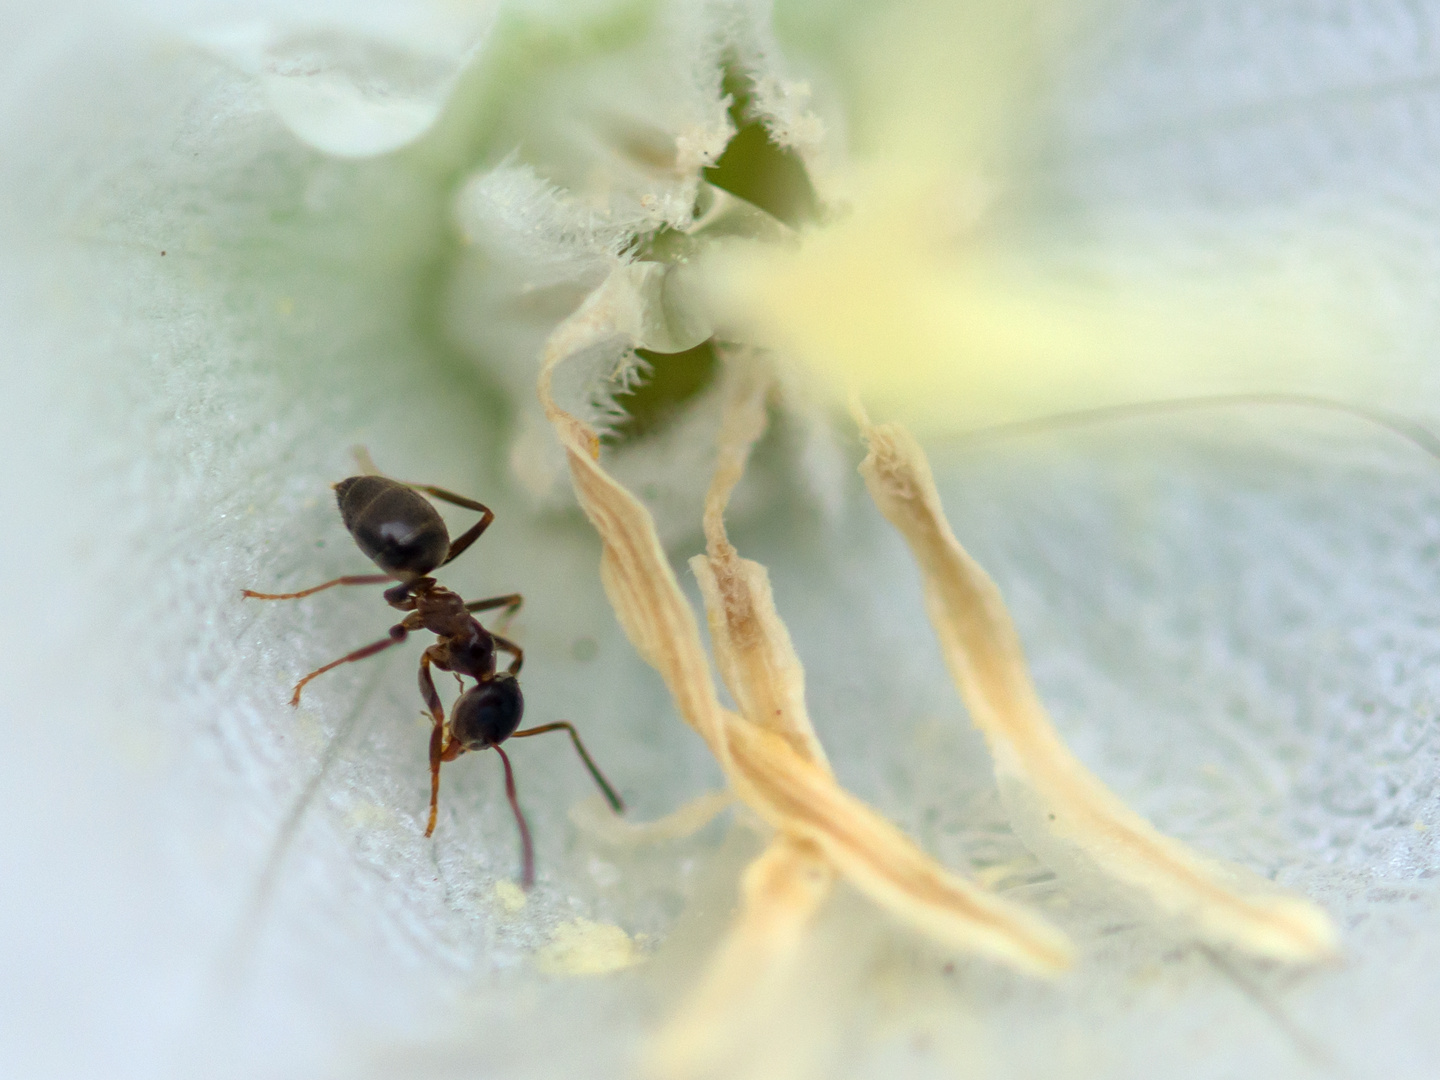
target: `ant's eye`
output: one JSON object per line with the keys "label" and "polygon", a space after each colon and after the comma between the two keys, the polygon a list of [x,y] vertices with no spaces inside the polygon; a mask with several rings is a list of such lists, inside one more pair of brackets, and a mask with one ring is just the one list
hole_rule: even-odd
{"label": "ant's eye", "polygon": [[518,682],[512,675],[499,674],[492,681],[475,686],[465,692],[454,704],[451,721],[451,736],[470,750],[478,750],[501,743],[510,736],[518,726],[523,715],[523,698]]}

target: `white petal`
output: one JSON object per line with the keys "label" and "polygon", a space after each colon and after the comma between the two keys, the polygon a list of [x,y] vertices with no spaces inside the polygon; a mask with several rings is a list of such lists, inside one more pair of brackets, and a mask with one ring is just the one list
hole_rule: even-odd
{"label": "white petal", "polygon": [[[283,703],[294,675],[387,624],[372,594],[252,612],[237,590],[354,569],[324,486],[349,470],[344,447],[363,440],[388,469],[494,500],[495,532],[454,573],[468,591],[524,588],[531,712],[582,721],[591,748],[649,817],[717,779],[641,664],[620,643],[593,576],[596,550],[582,529],[529,517],[501,475],[506,417],[446,347],[424,298],[452,226],[447,191],[422,157],[338,163],[297,145],[255,87],[202,58],[106,28],[89,44],[13,34],[1,123],[4,523],[4,754],[6,888],[0,920],[8,982],[7,1075],[620,1074],[651,1015],[632,982],[534,982],[523,956],[580,916],[661,934],[692,895],[720,896],[748,854],[744,835],[614,857],[569,831],[563,812],[588,783],[563,748],[527,747],[521,773],[547,879],[518,918],[493,886],[514,871],[514,841],[492,761],[460,761],[448,779],[440,845],[423,845],[413,827],[426,793],[410,656],[336,676],[298,720]],[[1102,1075],[1313,1075],[1312,1044],[1354,1071],[1421,1077],[1432,1068],[1440,942],[1435,932],[1433,469],[1320,423],[1270,437],[1242,425],[1068,442],[1060,459],[1028,449],[955,460],[941,480],[958,529],[1007,592],[1047,701],[1086,762],[1166,829],[1320,897],[1345,925],[1351,966],[1296,982],[1164,948],[1077,901],[1070,917],[1094,952],[1062,992],[1017,985],[974,967],[953,974],[852,911],[837,908],[816,965],[818,998],[837,1007],[854,1035],[835,1067],[859,1075],[1052,1073],[1061,1062]],[[1153,28],[1114,39],[1108,69],[1072,107],[1112,143],[1062,153],[1101,229],[1142,195],[1200,243],[1242,209],[1361,186],[1391,240],[1395,339],[1418,351],[1430,347],[1434,146],[1422,32],[1401,4],[1247,22],[1261,6],[1164,6]],[[1020,859],[925,626],[912,573],[894,539],[859,504],[839,528],[789,506],[735,530],[746,555],[765,561],[809,676],[813,713],[840,775],[952,866]],[[1056,894],[1017,864],[1008,888],[1047,904]],[[688,916],[693,942],[719,930],[725,902]],[[237,990],[217,976],[238,950],[248,974]],[[676,935],[671,974],[695,962]]]}
{"label": "white petal", "polygon": [[498,5],[491,3],[471,7],[431,5],[338,6],[328,19],[318,10],[307,11],[303,20],[281,12],[264,21],[203,26],[192,35],[257,79],[271,108],[298,137],[318,150],[343,157],[367,157],[389,152],[416,139],[434,125],[463,71],[487,36]]}

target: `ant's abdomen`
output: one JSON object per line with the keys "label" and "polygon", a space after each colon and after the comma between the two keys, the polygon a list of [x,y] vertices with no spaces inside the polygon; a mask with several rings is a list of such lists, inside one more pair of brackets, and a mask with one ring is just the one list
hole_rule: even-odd
{"label": "ant's abdomen", "polygon": [[447,557],[450,543],[445,524],[429,501],[409,487],[381,476],[356,476],[334,485],[343,522],[360,549],[385,572],[403,582],[425,576]]}

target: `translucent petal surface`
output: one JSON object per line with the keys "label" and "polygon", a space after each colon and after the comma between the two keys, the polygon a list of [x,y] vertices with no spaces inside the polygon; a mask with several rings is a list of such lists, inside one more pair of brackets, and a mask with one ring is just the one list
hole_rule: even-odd
{"label": "translucent petal surface", "polygon": [[242,14],[234,10],[192,9],[193,37],[256,79],[274,113],[305,143],[331,155],[365,158],[393,150],[419,137],[436,122],[463,68],[484,41],[495,16],[495,4],[424,4],[413,5],[377,4],[339,5],[313,4],[298,10],[279,7],[264,14],[258,5]]}
{"label": "translucent petal surface", "polygon": [[[539,845],[540,885],[518,909],[510,890],[517,850],[493,758],[448,765],[437,841],[419,838],[427,784],[410,652],[330,676],[298,716],[283,704],[295,675],[383,633],[389,614],[369,590],[261,609],[240,603],[241,587],[306,585],[359,566],[325,487],[351,470],[345,448],[361,441],[395,474],[477,495],[498,509],[497,525],[446,579],[473,594],[522,589],[530,716],[573,719],[643,820],[715,785],[719,776],[618,631],[594,576],[599,550],[578,520],[532,515],[504,472],[513,407],[443,335],[437,284],[456,263],[452,196],[478,163],[450,136],[378,161],[337,161],[299,143],[254,82],[213,56],[119,21],[68,34],[9,10],[0,137],[5,505],[4,755],[2,1071],[23,1076],[615,1075],[702,962],[727,921],[739,870],[763,843],[741,826],[638,850],[610,848],[566,820],[590,783],[566,747],[527,743],[514,755]],[[850,482],[839,523],[814,516],[790,479],[774,477],[759,513],[731,530],[737,546],[765,565],[806,671],[810,710],[840,779],[955,869],[968,866],[1070,931],[1085,953],[1071,980],[1049,987],[938,956],[842,896],[804,957],[816,986],[786,1041],[794,1056],[837,1075],[1137,1077],[1343,1073],[1428,1077],[1436,1054],[1436,650],[1437,469],[1407,447],[1340,421],[1253,410],[1017,443],[929,448],[955,531],[1005,591],[1050,712],[1083,761],[1164,830],[1317,898],[1342,926],[1344,965],[1298,975],[1180,948],[1055,887],[1013,838],[935,647],[905,550]],[[1196,258],[1262,254],[1292,206],[1321,207],[1387,240],[1387,255],[1356,270],[1389,287],[1386,351],[1422,359],[1431,347],[1436,139],[1431,28],[1409,4],[1252,5],[1139,5],[1081,58],[1046,165],[1012,218],[1035,230],[1078,205],[1094,235],[1139,221]],[[651,961],[588,981],[536,973],[530,955],[580,918],[620,927]],[[827,54],[785,14],[780,45],[814,69]],[[1424,414],[1436,405],[1427,375],[1402,404]]]}

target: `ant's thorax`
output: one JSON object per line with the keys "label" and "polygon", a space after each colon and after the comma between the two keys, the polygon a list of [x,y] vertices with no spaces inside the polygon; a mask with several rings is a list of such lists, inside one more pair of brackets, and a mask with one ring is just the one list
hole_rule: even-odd
{"label": "ant's thorax", "polygon": [[435,634],[439,640],[430,648],[430,654],[437,667],[483,681],[491,680],[495,671],[495,647],[493,637],[467,609],[464,599],[458,594],[438,584],[434,578],[426,577],[387,590],[384,597],[392,607],[414,613],[412,617],[419,625],[411,628],[423,629]]}

